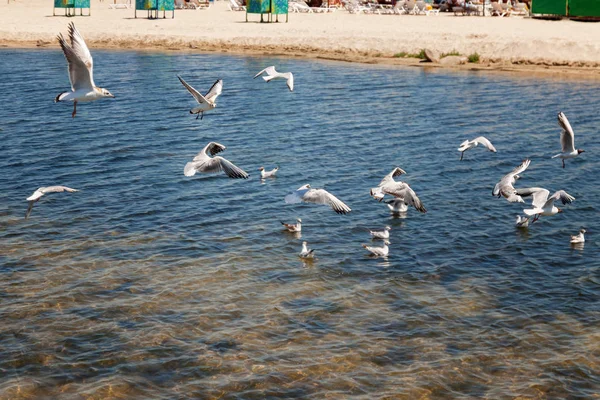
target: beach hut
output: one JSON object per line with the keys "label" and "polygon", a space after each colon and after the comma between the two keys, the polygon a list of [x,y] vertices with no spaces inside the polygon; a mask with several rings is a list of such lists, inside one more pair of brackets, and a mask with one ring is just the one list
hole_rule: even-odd
{"label": "beach hut", "polygon": [[278,22],[278,14],[286,14],[286,22],[288,22],[288,0],[248,0],[246,7],[246,22],[248,22],[248,14],[260,14],[261,18],[260,22],[265,22],[263,18],[263,14],[267,14],[268,22],[272,22],[272,16],[275,15],[276,17],[276,22]]}
{"label": "beach hut", "polygon": [[163,10],[163,18],[166,18],[166,11],[172,11],[172,18],[174,18],[174,13],[175,7],[174,0],[135,0],[135,6],[134,17],[137,18],[137,10],[146,10],[148,13],[148,18],[159,18],[159,12]]}
{"label": "beach hut", "polygon": [[567,15],[568,11],[567,0],[533,0],[531,12],[537,16],[549,16],[562,17]]}
{"label": "beach hut", "polygon": [[53,15],[57,15],[55,13],[56,8],[65,8],[65,16],[76,16],[76,9],[80,9],[80,15],[83,15],[83,9],[86,8],[89,10],[87,16],[91,15],[90,0],[54,0]]}
{"label": "beach hut", "polygon": [[592,19],[596,20],[600,19],[600,1],[596,0],[568,0],[568,14],[570,18],[577,19]]}

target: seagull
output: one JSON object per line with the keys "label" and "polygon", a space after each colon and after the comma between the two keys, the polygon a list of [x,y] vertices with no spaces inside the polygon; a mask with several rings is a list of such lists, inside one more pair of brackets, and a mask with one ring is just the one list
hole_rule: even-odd
{"label": "seagull", "polygon": [[576,199],[563,190],[555,192],[552,196],[548,197],[550,192],[546,189],[533,187],[535,188],[529,188],[517,189],[517,194],[522,197],[532,196],[533,200],[532,201],[533,208],[523,210],[524,213],[529,216],[535,216],[531,223],[535,222],[539,219],[540,215],[547,216],[551,216],[564,211],[553,204],[559,200],[564,204],[569,204]]}
{"label": "seagull", "polygon": [[90,52],[83,38],[72,22],[68,25],[69,33],[69,37],[71,44],[69,45],[61,33],[57,37],[60,45],[63,51],[68,64],[69,77],[72,89],[72,91],[66,91],[61,93],[55,98],[55,102],[66,101],[74,101],[74,108],[72,114],[73,119],[76,114],[76,110],[77,102],[88,102],[104,98],[112,98],[116,97],[106,89],[95,86],[93,78],[93,60]]}
{"label": "seagull", "polygon": [[573,244],[581,244],[585,242],[585,238],[584,235],[586,232],[586,230],[585,229],[581,229],[578,234],[579,235],[572,235],[571,238],[570,243]]}
{"label": "seagull", "polygon": [[261,179],[270,178],[274,178],[276,174],[279,169],[279,167],[277,167],[270,171],[265,171],[264,167],[260,166],[259,170],[261,174]]}
{"label": "seagull", "polygon": [[389,232],[392,228],[390,226],[386,226],[384,229],[378,230],[369,230],[371,235],[374,239],[388,239],[390,236]]}
{"label": "seagull", "polygon": [[517,215],[516,222],[515,224],[517,228],[525,228],[529,226],[529,217],[523,217],[519,215]]}
{"label": "seagull", "polygon": [[282,225],[290,232],[301,232],[301,225],[302,221],[299,217],[296,221],[298,222],[293,224],[292,224],[281,222]]}
{"label": "seagull", "polygon": [[376,256],[387,257],[388,253],[389,253],[389,249],[388,245],[390,245],[390,243],[388,240],[384,240],[384,245],[381,247],[377,247],[369,246],[364,244],[362,245],[366,250],[370,252],[374,255]]}
{"label": "seagull", "polygon": [[306,240],[305,242],[304,240],[302,243],[302,249],[300,253],[299,252],[299,257],[304,258],[310,258],[310,259],[314,258],[314,249],[308,249]]}
{"label": "seagull", "polygon": [[408,209],[407,205],[404,201],[403,199],[394,198],[394,199],[386,201],[388,208],[391,210],[392,214],[398,214],[405,213]]}
{"label": "seagull", "polygon": [[204,112],[214,109],[216,106],[216,99],[222,92],[223,85],[223,81],[219,79],[212,85],[208,92],[204,96],[185,81],[178,75],[177,77],[184,86],[192,95],[196,100],[200,106],[194,108],[190,110],[190,114],[197,114],[196,120],[200,117],[202,121]]}
{"label": "seagull", "polygon": [[518,195],[517,192],[513,186],[517,179],[520,179],[520,174],[526,170],[530,164],[531,161],[529,159],[525,159],[521,164],[508,174],[503,177],[495,186],[492,193],[495,196],[499,197],[503,196],[510,202],[524,202],[521,196]]}
{"label": "seagull", "polygon": [[254,79],[266,72],[267,76],[263,76],[263,79],[268,82],[274,79],[285,79],[288,87],[290,91],[293,91],[294,81],[293,74],[290,72],[284,73],[280,73],[276,71],[274,66],[269,66],[261,71],[252,78]]}
{"label": "seagull", "polygon": [[197,172],[206,173],[214,173],[223,171],[231,178],[235,179],[240,178],[247,179],[248,175],[246,172],[229,161],[219,156],[214,156],[227,148],[223,145],[215,142],[211,142],[205,146],[203,150],[194,157],[193,161],[187,163],[184,168],[184,176],[194,176]]}
{"label": "seagull", "polygon": [[385,176],[376,188],[371,188],[370,195],[381,202],[386,194],[393,196],[399,200],[403,200],[406,205],[410,205],[422,213],[426,213],[426,210],[414,191],[410,187],[407,183],[400,181],[395,181],[393,178],[407,173],[399,167],[397,167]]}
{"label": "seagull", "polygon": [[487,148],[490,151],[495,153],[497,150],[487,138],[480,136],[470,141],[466,140],[462,143],[458,149],[461,153],[460,161],[462,161],[464,154],[464,152],[472,148],[476,147],[480,144]]}
{"label": "seagull", "polygon": [[302,186],[292,193],[287,195],[285,198],[285,202],[289,204],[303,202],[329,205],[337,214],[347,214],[352,210],[348,206],[333,195],[323,189],[317,189],[311,188],[309,184],[307,184]]}
{"label": "seagull", "polygon": [[562,129],[560,139],[562,150],[562,152],[558,154],[553,156],[552,158],[557,158],[557,157],[562,159],[562,167],[565,168],[565,159],[574,158],[585,151],[581,149],[575,149],[574,140],[574,132],[565,114],[559,111],[558,116],[558,122]]}
{"label": "seagull", "polygon": [[29,216],[35,203],[40,200],[43,195],[49,193],[55,193],[67,191],[68,192],[78,192],[79,190],[74,189],[64,186],[51,186],[47,187],[41,187],[36,190],[31,196],[26,199],[29,203],[28,208],[25,215],[25,219],[28,219]]}

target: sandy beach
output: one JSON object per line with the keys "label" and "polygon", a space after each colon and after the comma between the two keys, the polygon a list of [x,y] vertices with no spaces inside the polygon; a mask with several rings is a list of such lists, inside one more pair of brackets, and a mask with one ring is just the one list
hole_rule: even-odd
{"label": "sandy beach", "polygon": [[52,16],[52,2],[48,0],[19,0],[0,4],[0,47],[57,47],[56,34],[66,31],[67,22],[74,21],[90,46],[96,48],[147,49],[207,52],[226,52],[320,58],[344,61],[422,66],[419,59],[393,57],[401,52],[414,53],[426,48],[444,53],[457,52],[466,56],[477,52],[481,57],[480,62],[451,68],[500,70],[593,78],[600,78],[600,23],[565,21],[546,21],[520,17],[466,17],[443,13],[437,16],[351,14],[341,9],[328,14],[316,13],[312,14],[294,13],[289,15],[289,23],[258,23],[260,16],[250,15],[251,22],[245,23],[245,12],[230,12],[225,1],[214,2],[210,9],[196,10],[176,10],[174,18],[151,20],[145,18],[146,12],[139,12],[136,20],[133,9],[109,9],[109,1],[92,0],[91,17],[64,18],[64,10],[57,8],[57,16]]}

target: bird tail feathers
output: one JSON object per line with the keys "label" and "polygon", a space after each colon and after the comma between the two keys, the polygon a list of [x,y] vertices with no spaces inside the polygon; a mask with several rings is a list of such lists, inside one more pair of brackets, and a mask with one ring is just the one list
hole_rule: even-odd
{"label": "bird tail feathers", "polygon": [[58,102],[62,101],[68,94],[70,92],[66,91],[65,91],[56,96],[55,100],[54,101],[55,103]]}
{"label": "bird tail feathers", "polygon": [[561,156],[561,154],[558,154],[551,157],[552,158],[556,158]]}
{"label": "bird tail feathers", "polygon": [[184,175],[190,177],[188,176],[192,176],[196,174],[196,170],[194,164],[195,163],[189,162],[185,165],[184,170]]}

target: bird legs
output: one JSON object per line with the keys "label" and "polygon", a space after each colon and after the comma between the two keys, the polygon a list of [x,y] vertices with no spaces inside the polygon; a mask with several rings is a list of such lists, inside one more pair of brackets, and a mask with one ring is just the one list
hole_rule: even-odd
{"label": "bird legs", "polygon": [[565,161],[566,160],[562,159],[562,168],[565,168]]}
{"label": "bird legs", "polygon": [[196,121],[199,117],[201,121],[203,118],[203,111],[201,111],[197,114]]}
{"label": "bird legs", "polygon": [[535,223],[539,218],[539,216],[541,215],[537,214],[533,217],[535,218],[531,221],[531,224]]}
{"label": "bird legs", "polygon": [[462,161],[463,160],[464,152],[461,152],[461,156],[459,161]]}
{"label": "bird legs", "polygon": [[74,118],[76,114],[76,111],[77,101],[74,101],[74,108],[72,114],[72,118]]}

